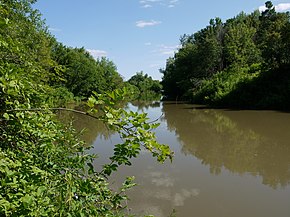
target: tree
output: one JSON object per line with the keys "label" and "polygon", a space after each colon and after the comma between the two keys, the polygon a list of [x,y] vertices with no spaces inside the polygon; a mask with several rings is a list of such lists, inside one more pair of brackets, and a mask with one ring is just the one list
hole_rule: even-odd
{"label": "tree", "polygon": [[153,80],[152,77],[149,76],[141,71],[142,72],[138,72],[129,79],[128,82],[129,84],[134,86],[138,89],[136,94],[137,96],[138,94],[137,99],[143,99],[148,100],[158,98],[156,99],[160,98],[160,95],[162,87],[159,81],[157,80]]}
{"label": "tree", "polygon": [[260,52],[255,43],[254,40],[256,34],[256,30],[253,26],[248,26],[245,22],[241,21],[242,22],[228,24],[226,33],[224,39],[224,48],[226,65],[231,65],[233,64],[238,65],[241,67],[249,66],[255,63],[259,63],[261,60],[261,56]]}
{"label": "tree", "polygon": [[223,44],[224,30],[223,24],[220,18],[210,19],[210,25],[198,32],[194,34],[195,38],[195,42],[197,45],[198,58],[197,61],[200,73],[202,73],[204,78],[212,75],[217,72],[223,69],[223,53],[222,48]]}
{"label": "tree", "polygon": [[104,93],[106,91],[111,91],[119,87],[122,87],[123,80],[117,71],[117,69],[114,63],[106,58],[103,58],[95,60],[84,48],[72,48],[68,47],[56,42],[52,50],[53,54],[53,58],[62,68],[60,76],[63,80],[59,79],[58,85],[64,86],[76,96],[85,97],[89,97],[93,91],[100,93]]}
{"label": "tree", "polygon": [[51,59],[50,52],[51,45],[53,38],[49,33],[44,23],[40,17],[40,13],[31,6],[35,1],[26,1],[28,0],[16,1],[5,1],[1,2],[0,15],[3,24],[4,24],[0,30],[0,38],[2,41],[0,52],[0,61],[2,64],[7,63],[16,65],[25,68],[29,62],[35,66],[34,80],[38,78],[39,82],[49,79],[50,74],[48,70],[55,64]]}
{"label": "tree", "polygon": [[289,13],[276,13],[275,8],[269,0],[266,4],[266,10],[261,14],[260,19],[260,25],[257,33],[258,39],[258,45],[262,52],[266,67],[273,68],[279,68],[280,65],[283,64],[283,50],[284,45],[282,33],[284,28],[285,28],[289,22]]}
{"label": "tree", "polygon": [[107,91],[112,91],[123,86],[123,80],[119,73],[117,72],[117,68],[115,64],[111,61],[108,59],[104,57],[101,57],[103,58],[97,60],[97,66],[100,72],[101,72],[100,74],[104,77],[105,83],[106,85],[104,89]]}
{"label": "tree", "polygon": [[161,83],[163,87],[163,95],[168,99],[172,98],[174,99],[181,94],[181,91],[177,85],[178,79],[179,81],[178,76],[176,72],[175,62],[174,58],[168,58],[166,62],[166,66],[165,69],[160,69],[160,73],[164,74],[163,75]]}
{"label": "tree", "polygon": [[266,10],[262,12],[262,16],[265,17],[269,17],[275,14],[276,13],[275,11],[275,7],[274,7],[272,2],[270,1],[269,1],[265,2],[265,4]]}
{"label": "tree", "polygon": [[218,18],[210,20],[210,25],[194,34],[182,36],[180,40],[181,48],[175,53],[174,58],[168,59],[165,69],[160,71],[164,74],[162,81],[165,93],[170,98],[181,98],[199,86],[201,80],[214,74],[223,68],[223,58],[222,45],[224,30],[222,21]]}

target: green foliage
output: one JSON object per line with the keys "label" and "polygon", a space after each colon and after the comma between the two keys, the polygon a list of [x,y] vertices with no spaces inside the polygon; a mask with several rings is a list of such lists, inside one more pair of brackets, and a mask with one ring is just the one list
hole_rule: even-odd
{"label": "green foliage", "polygon": [[[53,216],[56,214],[59,216],[98,216],[111,215],[118,216],[118,210],[121,206],[121,201],[125,199],[124,190],[133,186],[132,179],[128,178],[121,189],[115,192],[111,191],[106,180],[100,175],[96,176],[91,164],[95,156],[86,154],[84,148],[84,144],[75,137],[72,129],[64,129],[54,121],[51,120],[51,115],[31,112],[18,112],[14,113],[9,113],[9,119],[5,118],[7,127],[1,133],[1,152],[0,175],[1,179],[0,202],[0,216]],[[17,123],[18,135],[13,129]]]}
{"label": "green foliage", "polygon": [[225,43],[224,47],[225,57],[228,65],[233,65],[233,64],[237,65],[241,67],[250,65],[255,63],[259,63],[261,60],[260,56],[261,56],[260,52],[253,40],[256,32],[256,28],[247,26],[248,25],[243,22],[235,24],[229,24],[227,32],[225,35],[224,42]]}
{"label": "green foliage", "polygon": [[223,99],[224,103],[223,104],[227,106],[245,108],[279,109],[288,110],[290,107],[290,102],[289,98],[290,90],[290,85],[289,68],[283,68],[274,70],[264,71],[257,77],[249,81],[250,82],[240,83],[236,89]]}
{"label": "green foliage", "polygon": [[[157,142],[154,133],[150,131],[154,129],[159,125],[154,123],[149,123],[146,114],[140,114],[133,112],[128,112],[120,108],[115,108],[117,101],[124,99],[125,90],[117,90],[105,95],[98,95],[89,99],[88,105],[91,109],[89,114],[97,114],[96,118],[106,123],[110,129],[119,132],[124,142],[115,146],[114,154],[111,158],[111,163],[104,166],[102,171],[95,171],[92,163],[96,156],[87,154],[84,143],[77,138],[72,127],[63,128],[56,120],[52,113],[47,110],[39,112],[26,110],[18,110],[16,106],[2,114],[1,122],[5,123],[0,128],[1,134],[0,159],[0,214],[6,216],[52,216],[57,213],[61,216],[121,216],[122,201],[127,199],[125,191],[133,186],[133,178],[127,178],[120,190],[116,191],[109,190],[109,184],[105,178],[115,171],[120,164],[131,165],[130,159],[137,156],[142,146],[151,152],[161,162],[168,158],[172,159],[172,154],[168,146],[162,145]],[[5,91],[6,104],[10,104],[10,95],[14,96],[20,92]],[[1,87],[6,90],[8,86],[16,86],[12,82],[5,86],[2,81]],[[13,102],[19,105],[18,101]]]}
{"label": "green foliage", "polygon": [[50,57],[50,46],[52,42],[52,39],[46,28],[40,18],[40,14],[31,8],[31,1],[6,1],[0,4],[0,16],[4,25],[0,29],[0,64],[3,65],[8,63],[17,65],[17,67],[25,68],[29,66],[32,69],[36,71],[29,76],[34,76],[35,81],[37,78],[39,82],[47,80],[49,76],[48,69],[55,64]]}
{"label": "green foliage", "polygon": [[[159,124],[149,123],[146,114],[131,113],[116,107],[117,101],[124,98],[125,91],[118,90],[101,95],[97,94],[122,86],[122,79],[116,71],[115,65],[107,59],[94,60],[83,48],[67,48],[58,43],[48,32],[37,11],[33,10],[31,6],[35,1],[31,0],[13,0],[0,2],[0,138],[0,216],[14,217],[29,216],[124,216],[125,201],[127,200],[126,191],[135,185],[133,177],[127,177],[119,190],[112,190],[107,178],[120,164],[130,165],[130,159],[137,156],[142,146],[146,148],[161,162],[168,158],[173,158],[169,147],[158,143],[152,130]],[[79,112],[85,115],[99,119],[121,135],[123,143],[117,144],[110,164],[104,165],[103,170],[97,172],[93,165],[96,156],[87,153],[90,147],[80,140],[71,125],[64,126],[58,120],[50,108],[63,105],[73,99],[73,93],[77,96],[88,97],[93,90],[96,95],[88,100],[89,112]]]}
{"label": "green foliage", "polygon": [[[289,57],[288,52],[284,49],[287,48],[287,43],[288,39],[286,31],[284,31],[289,25],[290,21],[290,17],[289,13],[276,13],[274,8],[268,8],[260,17],[260,27],[257,32],[258,40],[258,44],[262,52],[262,54],[265,63],[265,67],[272,69],[280,68],[281,64],[284,68],[285,62],[289,61]],[[272,5],[267,1],[269,7]]]}
{"label": "green foliage", "polygon": [[232,68],[225,71],[216,74],[212,77],[202,82],[200,87],[193,95],[192,101],[195,102],[213,105],[223,105],[224,101],[223,101],[230,93],[234,91],[242,84],[249,83],[253,79],[259,76],[259,71],[253,72],[253,69],[247,68],[241,68],[243,69],[236,68]]}
{"label": "green foliage", "polygon": [[[115,145],[114,152],[114,156],[110,157],[111,163],[104,166],[104,174],[109,175],[116,170],[118,166],[123,164],[127,165],[131,165],[130,160],[132,157],[136,158],[142,147],[151,152],[154,158],[155,156],[159,162],[164,162],[168,158],[172,161],[173,154],[168,145],[159,144],[156,140],[155,133],[151,131],[160,125],[154,122],[152,123],[148,122],[147,113],[140,114],[137,112],[128,111],[118,108],[117,102],[126,98],[127,91],[124,87],[124,89],[114,91],[105,95],[96,94],[89,98],[87,105],[91,108],[90,112],[97,114],[101,113],[104,114],[98,118],[108,124],[109,128],[114,131],[119,132],[123,143]],[[94,108],[97,106],[98,109]]]}
{"label": "green foliage", "polygon": [[158,80],[154,80],[149,76],[146,74],[144,75],[142,71],[138,72],[127,81],[128,85],[127,85],[133,93],[134,96],[130,99],[147,100],[160,99],[160,97],[162,86]]}
{"label": "green foliage", "polygon": [[173,58],[168,59],[165,69],[160,72],[164,74],[162,81],[162,84],[164,89],[164,93],[167,98],[182,99],[189,89],[194,89],[198,87],[200,83],[200,81],[207,77],[211,76],[223,67],[222,56],[222,43],[224,32],[223,25],[220,19],[218,18],[210,20],[210,25],[203,29],[192,35],[186,35],[181,38],[181,47]]}
{"label": "green foliage", "polygon": [[[166,68],[160,71],[164,74],[162,81],[165,96],[169,99],[193,99],[197,103],[207,103],[211,105],[228,106],[241,106],[253,108],[263,107],[287,108],[281,103],[283,99],[287,101],[287,97],[289,87],[285,84],[289,76],[288,70],[290,66],[289,47],[290,13],[277,13],[271,1],[265,2],[266,10],[263,12],[256,11],[250,14],[240,13],[236,17],[229,19],[224,23],[218,18],[210,20],[210,25],[191,35],[185,35],[180,39],[181,47],[175,55],[167,60]],[[271,85],[271,80],[267,81],[265,79],[269,78],[274,79],[268,74],[274,74],[278,73]],[[259,95],[264,100],[257,100]],[[256,82],[262,85],[263,86],[256,86]],[[268,95],[267,100],[263,95]],[[256,71],[260,72],[256,74],[252,74]]]}
{"label": "green foliage", "polygon": [[196,103],[201,103],[215,106],[224,107],[248,108],[277,109],[288,109],[290,106],[289,93],[290,95],[290,79],[287,68],[267,71],[263,71],[259,65],[254,65],[249,68],[237,69],[231,69],[217,74],[210,79],[203,82],[199,90],[193,93],[191,100]]}
{"label": "green foliage", "polygon": [[122,86],[123,81],[120,75],[119,75],[113,62],[105,58],[103,58],[96,60],[83,48],[73,48],[67,47],[61,44],[56,42],[52,48],[53,52],[53,59],[63,68],[54,68],[53,73],[58,77],[63,79],[57,79],[57,83],[53,80],[53,84],[56,85],[64,86],[71,92],[76,96],[88,98],[91,94],[93,90],[99,93],[102,93],[106,91],[111,91],[117,88]]}
{"label": "green foliage", "polygon": [[75,102],[76,101],[76,97],[74,97],[74,96],[67,88],[63,87],[59,86],[61,87],[55,87],[50,89],[51,92],[48,93],[48,97],[46,99],[47,104],[57,106],[61,106],[67,104],[71,102]]}

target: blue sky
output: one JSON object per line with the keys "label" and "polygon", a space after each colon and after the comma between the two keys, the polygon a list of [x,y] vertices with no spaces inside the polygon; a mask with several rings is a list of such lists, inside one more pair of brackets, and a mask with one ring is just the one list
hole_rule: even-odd
{"label": "blue sky", "polygon": [[[162,75],[158,70],[165,67],[166,59],[174,54],[179,45],[179,39],[182,34],[191,34],[205,27],[211,18],[219,17],[224,21],[229,18],[233,17],[242,11],[249,13],[257,9],[261,9],[265,1],[259,0],[201,0],[197,1],[193,0],[38,0],[35,6],[42,14],[51,32],[59,41],[68,46],[75,47],[84,47],[95,57],[105,56],[111,60],[116,64],[119,73],[127,80],[137,72],[142,71],[150,75],[155,79],[161,79]],[[284,1],[274,0],[273,3],[279,11],[290,10],[290,1]]]}

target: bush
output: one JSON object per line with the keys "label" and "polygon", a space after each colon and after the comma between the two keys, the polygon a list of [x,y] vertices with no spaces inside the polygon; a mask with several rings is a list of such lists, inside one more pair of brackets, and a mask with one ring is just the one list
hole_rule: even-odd
{"label": "bush", "polygon": [[[195,103],[207,104],[212,105],[223,105],[225,99],[229,94],[235,90],[242,84],[248,83],[259,75],[260,73],[257,69],[254,73],[252,68],[243,68],[239,69],[238,67],[235,67],[218,73],[209,79],[203,81],[199,89],[194,93],[191,100]],[[227,99],[228,100],[237,100],[235,99]]]}

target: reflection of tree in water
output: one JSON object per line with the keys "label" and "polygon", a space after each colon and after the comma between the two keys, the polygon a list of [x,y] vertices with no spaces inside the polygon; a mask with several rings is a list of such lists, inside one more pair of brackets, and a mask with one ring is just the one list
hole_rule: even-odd
{"label": "reflection of tree in water", "polygon": [[[58,115],[59,119],[63,122],[67,124],[71,123],[72,122],[73,127],[78,131],[76,132],[81,132],[81,139],[82,139],[88,144],[92,144],[98,136],[102,139],[109,140],[110,136],[114,134],[114,132],[110,131],[102,122],[85,115],[80,114],[66,111],[60,111]],[[148,109],[153,108],[160,107],[160,101],[135,101],[131,102],[131,104],[136,107],[138,111],[145,111]],[[119,104],[119,106],[124,108],[129,110],[129,106],[127,102],[124,102]],[[74,109],[78,110],[84,110],[82,109],[84,108],[80,107]]]}
{"label": "reflection of tree in water", "polygon": [[[263,184],[276,188],[280,185],[285,186],[290,183],[290,134],[287,134],[285,126],[281,125],[272,127],[281,127],[280,131],[285,131],[286,137],[282,138],[275,132],[269,133],[269,128],[266,133],[262,133],[265,126],[261,119],[249,117],[244,112],[237,112],[236,115],[242,115],[237,119],[242,120],[250,119],[247,126],[242,126],[241,121],[235,122],[221,111],[204,109],[183,109],[185,105],[165,105],[163,107],[164,117],[167,121],[169,130],[175,131],[182,145],[182,152],[191,154],[202,160],[202,163],[210,166],[210,172],[218,175],[223,167],[233,172],[241,174],[248,173],[257,176],[263,177]],[[252,123],[255,123],[255,126],[259,126],[259,120],[262,125],[251,130]]]}
{"label": "reflection of tree in water", "polygon": [[136,101],[132,101],[131,104],[136,107],[137,107],[138,111],[145,111],[151,108],[159,108],[160,106],[160,101],[145,101],[140,100]]}
{"label": "reflection of tree in water", "polygon": [[103,139],[109,139],[110,137],[114,132],[110,131],[102,122],[85,115],[69,112],[60,112],[58,116],[59,116],[60,120],[67,124],[71,123],[71,121],[73,126],[76,130],[76,131],[81,133],[81,139],[83,139],[89,145],[93,143],[97,137],[101,137]]}

